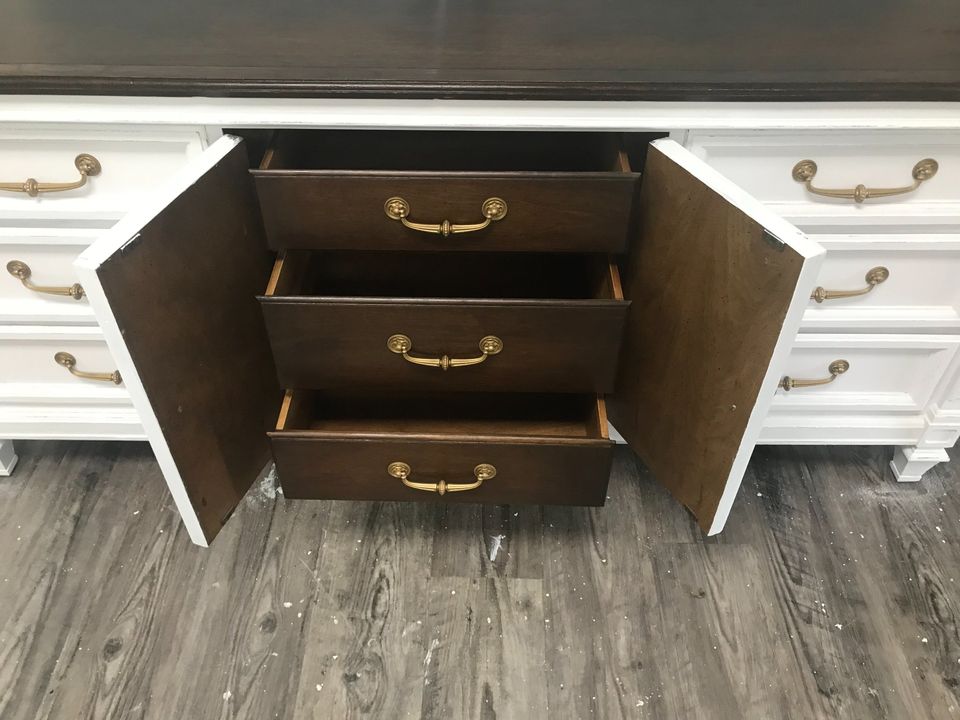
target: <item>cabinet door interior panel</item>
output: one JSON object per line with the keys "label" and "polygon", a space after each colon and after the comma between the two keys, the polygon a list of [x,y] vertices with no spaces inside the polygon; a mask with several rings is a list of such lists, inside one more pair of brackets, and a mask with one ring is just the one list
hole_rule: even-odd
{"label": "cabinet door interior panel", "polygon": [[703,529],[712,535],[723,527],[779,379],[780,370],[797,330],[824,251],[676,143],[657,140],[648,152],[638,211],[638,233],[624,268],[624,297],[632,302],[618,372],[617,389],[609,401],[610,421],[665,486],[696,515]]}
{"label": "cabinet door interior panel", "polygon": [[224,137],[177,175],[150,205],[132,213],[78,259],[78,270],[193,541],[204,545],[217,533],[270,456],[266,435],[281,399],[256,297],[268,279],[273,259],[265,248],[253,188],[248,175],[245,149],[238,138]]}

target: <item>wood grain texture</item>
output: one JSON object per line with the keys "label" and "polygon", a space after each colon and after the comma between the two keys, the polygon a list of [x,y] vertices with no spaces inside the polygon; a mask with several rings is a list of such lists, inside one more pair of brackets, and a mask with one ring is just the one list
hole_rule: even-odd
{"label": "wood grain texture", "polygon": [[0,91],[18,93],[181,95],[440,97],[599,100],[960,100],[960,15],[953,0],[931,0],[921,5],[907,0],[852,0],[840,6],[829,0],[794,3],[714,3],[707,0],[672,4],[618,0],[599,5],[572,0],[524,0],[494,5],[476,0],[444,4],[395,1],[318,3],[302,0],[285,3],[282,12],[255,0],[184,3],[124,3],[96,0],[82,5],[64,0],[7,0],[0,35]]}
{"label": "wood grain texture", "polygon": [[639,206],[637,236],[623,267],[623,294],[632,303],[624,334],[615,392],[608,397],[610,421],[676,498],[693,511],[705,532],[710,529],[778,340],[805,259],[789,245],[771,243],[763,226],[652,145],[647,155]]}
{"label": "wood grain texture", "polygon": [[[254,175],[268,239],[273,249],[354,249],[424,251],[622,252],[628,244],[632,205],[639,174],[631,172],[617,134],[500,132],[349,131],[281,132]],[[482,205],[487,198],[501,198],[506,204],[507,216],[478,231],[448,237],[411,230],[385,214],[384,202],[397,196],[408,202],[412,222],[468,224],[483,222]]]}
{"label": "wood grain texture", "polygon": [[207,539],[212,539],[270,458],[264,431],[273,425],[281,396],[256,296],[265,286],[274,262],[265,244],[252,184],[247,174],[246,150],[241,143],[162,211],[96,269],[97,275],[154,413]]}
{"label": "wood grain texture", "polygon": [[[301,253],[286,253],[274,294],[259,298],[279,380],[284,387],[318,389],[352,387],[383,390],[398,388],[428,392],[467,390],[535,392],[607,392],[613,389],[623,330],[629,304],[612,286],[613,265],[580,256],[493,255],[405,255],[401,264],[395,256],[388,254],[323,254],[298,262]],[[413,341],[412,356],[434,358],[479,358],[479,340],[490,335],[500,338],[504,349],[477,365],[444,370],[412,364],[386,346],[389,337],[403,333]],[[301,266],[309,261],[321,276],[298,284],[289,278],[311,274]]]}
{"label": "wood grain texture", "polygon": [[[625,448],[617,452],[607,506],[601,509],[286,500],[268,479],[251,490],[209,550],[193,547],[181,526],[146,444],[22,442],[17,474],[0,482],[0,714],[5,720],[222,718],[312,720],[427,718],[664,718],[708,716],[722,720],[950,718],[960,712],[957,616],[960,611],[960,503],[952,489],[960,479],[960,462],[937,466],[920,485],[896,485],[888,475],[889,448],[757,448],[726,533],[709,540]],[[493,562],[490,551],[494,536],[505,536]]]}
{"label": "wood grain texture", "polygon": [[[605,499],[613,447],[599,423],[597,408],[603,402],[598,397],[482,394],[436,395],[423,397],[377,396],[365,398],[349,394],[339,397],[320,394],[312,401],[303,397],[309,393],[293,392],[286,421],[269,435],[283,491],[289,498],[381,500],[455,503],[543,503],[602,505]],[[386,472],[394,461],[410,465],[412,482],[473,483],[475,466],[493,464],[498,474],[475,489],[443,495],[407,487]]]}

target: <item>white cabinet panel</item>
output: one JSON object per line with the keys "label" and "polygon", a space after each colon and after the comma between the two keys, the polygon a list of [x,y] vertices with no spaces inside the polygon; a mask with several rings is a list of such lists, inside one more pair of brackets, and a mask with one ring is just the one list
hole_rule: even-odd
{"label": "white cabinet panel", "polygon": [[[809,225],[825,222],[857,223],[876,221],[930,223],[945,218],[960,218],[960,133],[903,131],[898,130],[838,131],[811,131],[703,132],[691,133],[686,142],[692,151],[777,212],[808,231]],[[793,168],[800,160],[813,160],[818,166],[812,183],[815,187],[850,189],[862,184],[869,188],[907,187],[913,183],[912,172],[916,162],[932,157],[940,164],[937,173],[913,192],[890,197],[870,199],[858,204],[852,200],[825,197],[812,193],[793,177]]]}
{"label": "white cabinet panel", "polygon": [[786,364],[786,374],[793,378],[813,379],[829,377],[828,367],[835,360],[847,360],[849,369],[829,384],[789,390],[778,389],[770,414],[802,411],[822,413],[879,412],[921,413],[931,400],[935,389],[960,346],[960,335],[836,335],[800,334]]}
{"label": "white cabinet panel", "polygon": [[886,329],[913,332],[960,328],[960,226],[944,228],[947,232],[915,234],[902,231],[887,232],[881,227],[866,227],[854,234],[817,234],[812,236],[829,251],[816,284],[827,290],[860,290],[870,287],[865,277],[873,268],[885,268],[890,276],[866,294],[853,297],[823,300],[819,303],[811,300],[804,316],[802,330],[849,330]]}
{"label": "white cabinet panel", "polygon": [[106,439],[129,440],[145,439],[145,433],[125,387],[108,382],[76,378],[53,360],[57,351],[67,351],[74,355],[80,370],[107,371],[116,369],[98,326],[65,327],[21,326],[0,326],[0,439],[39,438]]}
{"label": "white cabinet panel", "polygon": [[78,370],[94,372],[110,372],[116,369],[116,365],[105,342],[100,328],[95,326],[64,327],[26,326],[0,326],[0,386],[36,384],[62,387],[67,392],[78,386],[87,386],[92,393],[102,397],[121,398],[128,397],[126,389],[112,383],[75,377],[64,367],[54,362],[54,355],[62,350],[75,356]]}
{"label": "white cabinet panel", "polygon": [[100,163],[101,171],[80,188],[63,192],[44,193],[34,197],[18,192],[0,191],[0,220],[54,219],[76,219],[109,224],[118,219],[132,204],[159,187],[179,168],[202,151],[205,139],[199,127],[165,127],[53,126],[36,125],[28,127],[0,126],[0,183],[22,183],[30,177],[40,182],[70,182],[81,178],[74,161],[82,153],[93,155]]}
{"label": "white cabinet panel", "polygon": [[39,323],[95,323],[95,317],[86,299],[76,300],[69,296],[61,296],[35,292],[29,289],[6,269],[11,260],[26,263],[30,270],[30,281],[37,285],[70,287],[79,281],[71,262],[103,231],[88,229],[63,229],[55,228],[41,229],[0,227],[0,265],[4,268],[0,277],[0,323],[34,324]]}

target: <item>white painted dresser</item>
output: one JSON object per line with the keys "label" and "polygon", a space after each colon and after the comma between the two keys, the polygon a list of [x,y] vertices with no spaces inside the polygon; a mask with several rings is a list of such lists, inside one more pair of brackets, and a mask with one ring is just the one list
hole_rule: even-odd
{"label": "white painted dresser", "polygon": [[[668,134],[768,208],[804,231],[827,252],[818,279],[803,291],[820,297],[809,301],[791,351],[776,371],[789,378],[831,381],[777,390],[758,432],[743,441],[752,444],[873,444],[895,446],[890,479],[915,480],[946,456],[960,434],[960,121],[960,103],[726,103],[252,99],[129,98],[2,96],[0,100],[0,183],[68,182],[81,177],[73,162],[83,152],[97,157],[101,171],[76,189],[50,193],[0,192],[0,258],[8,270],[0,279],[0,473],[11,474],[16,462],[14,440],[33,438],[151,440],[122,381],[77,377],[72,371],[110,374],[118,369],[86,298],[51,294],[36,286],[70,289],[78,280],[72,262],[85,248],[126,213],[149,203],[174,176],[227,128],[477,129],[654,132]],[[863,201],[822,196],[816,189],[853,189],[859,186],[910,190]],[[808,187],[793,176],[796,164],[812,159],[818,168]],[[914,165],[929,158],[938,164],[935,174],[914,183]],[[72,369],[53,360],[56,352],[75,357]]]}

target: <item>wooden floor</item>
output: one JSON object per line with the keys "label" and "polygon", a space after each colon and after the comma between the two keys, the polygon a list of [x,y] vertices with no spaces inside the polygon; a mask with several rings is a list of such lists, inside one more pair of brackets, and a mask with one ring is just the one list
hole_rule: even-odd
{"label": "wooden floor", "polygon": [[[209,551],[189,544],[146,444],[18,443],[21,459],[13,478],[0,478],[0,715],[4,720],[60,718],[203,720],[210,718],[395,718],[532,720],[574,718],[960,718],[960,461],[938,467],[919,485],[896,485],[887,467],[890,449],[758,449],[726,532],[709,542],[626,451],[618,451],[608,505],[604,509],[463,506],[285,501],[267,483],[254,488]],[[493,537],[502,543],[493,560]]]}

